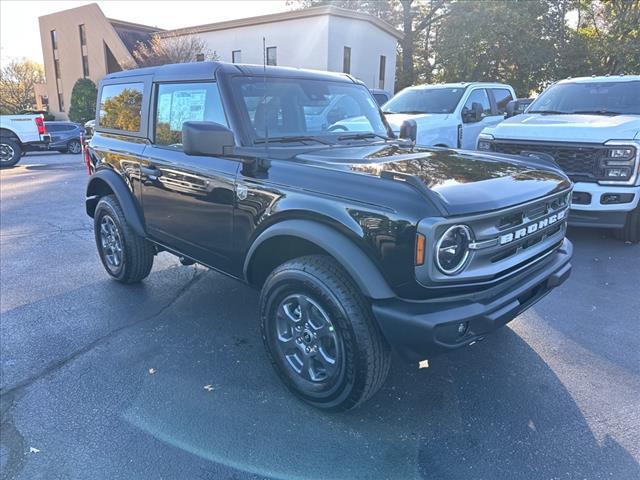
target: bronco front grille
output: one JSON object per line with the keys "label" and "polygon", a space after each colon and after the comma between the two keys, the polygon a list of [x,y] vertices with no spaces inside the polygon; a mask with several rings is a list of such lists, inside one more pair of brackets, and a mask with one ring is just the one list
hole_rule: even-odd
{"label": "bronco front grille", "polygon": [[430,251],[435,255],[435,245],[444,231],[453,224],[464,224],[471,228],[473,235],[473,241],[470,246],[471,252],[465,268],[458,274],[451,276],[440,272],[432,262],[427,262],[422,266],[416,267],[416,277],[423,285],[432,287],[437,286],[449,287],[457,285],[466,285],[490,283],[527,268],[559,248],[564,238],[571,194],[570,189],[565,191],[521,205],[493,212],[468,217],[448,219],[431,224],[428,219],[420,223],[418,230],[428,239]]}
{"label": "bronco front grille", "polygon": [[567,143],[559,144],[544,142],[532,142],[504,141],[494,141],[492,145],[495,152],[515,155],[519,155],[523,152],[537,152],[546,154],[551,156],[564,172],[574,181],[596,181],[602,175],[599,161],[605,153],[605,146],[589,144]]}

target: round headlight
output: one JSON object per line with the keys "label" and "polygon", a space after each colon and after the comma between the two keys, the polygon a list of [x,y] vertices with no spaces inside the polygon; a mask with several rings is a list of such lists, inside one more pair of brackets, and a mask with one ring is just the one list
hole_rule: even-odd
{"label": "round headlight", "polygon": [[471,229],[465,225],[456,225],[447,229],[440,238],[436,245],[436,252],[435,259],[438,269],[442,272],[448,275],[453,275],[457,273],[464,267],[469,255],[469,245],[472,240]]}

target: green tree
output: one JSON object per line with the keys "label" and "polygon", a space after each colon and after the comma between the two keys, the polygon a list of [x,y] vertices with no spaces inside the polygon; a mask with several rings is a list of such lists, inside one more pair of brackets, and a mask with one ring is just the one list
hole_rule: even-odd
{"label": "green tree", "polygon": [[501,81],[512,84],[519,96],[527,96],[533,90],[538,90],[553,77],[557,53],[557,37],[558,31],[555,17],[546,2],[511,2],[458,2],[450,5],[450,14],[441,23],[437,38],[435,64],[438,71],[437,78],[442,81]]}
{"label": "green tree", "polygon": [[582,62],[583,68],[590,74],[617,74],[622,73],[637,74],[640,70],[640,0],[580,0],[577,5],[579,15],[576,35],[576,39],[586,53],[586,57]]}
{"label": "green tree", "polygon": [[72,90],[69,114],[69,119],[75,122],[83,124],[88,121],[95,118],[95,114],[97,94],[97,89],[95,84],[89,79],[79,79],[76,82]]}
{"label": "green tree", "polygon": [[3,65],[0,71],[0,114],[15,114],[25,110],[33,109],[36,102],[34,84],[44,83],[44,70],[42,65],[27,59],[11,59]]}

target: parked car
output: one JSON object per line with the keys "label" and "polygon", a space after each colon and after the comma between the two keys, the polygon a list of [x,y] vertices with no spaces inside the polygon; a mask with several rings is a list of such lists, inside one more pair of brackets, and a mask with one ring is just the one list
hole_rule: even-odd
{"label": "parked car", "polygon": [[82,150],[81,138],[84,131],[84,127],[78,124],[72,122],[56,121],[51,122],[45,122],[45,126],[51,137],[51,140],[48,146],[48,150],[57,150],[63,153],[79,154]]}
{"label": "parked car", "polygon": [[50,138],[46,131],[45,123],[42,115],[0,115],[0,168],[12,167],[18,163],[20,159],[26,152],[36,150],[46,149]]}
{"label": "parked car", "polygon": [[417,124],[417,144],[425,146],[438,146],[452,148],[475,149],[477,137],[483,128],[500,123],[504,118],[507,104],[516,97],[513,88],[508,85],[496,83],[448,83],[450,84],[424,85],[406,88],[397,94],[382,107],[393,130],[397,135],[403,122],[408,119],[414,119]]}
{"label": "parked car", "polygon": [[574,78],[557,82],[542,93],[526,110],[524,114],[512,117],[493,127],[483,130],[477,145],[479,150],[544,157],[554,160],[575,183],[569,223],[582,226],[614,228],[618,236],[626,241],[640,242],[640,75]]}
{"label": "parked car", "polygon": [[378,105],[382,106],[384,104],[390,100],[393,96],[391,93],[383,89],[370,89],[371,92]]}
{"label": "parked car", "polygon": [[[565,224],[572,183],[556,166],[535,166],[524,161],[479,153],[414,147],[415,138],[394,139],[365,84],[343,74],[210,62],[199,62],[109,73],[100,81],[95,132],[86,151],[92,171],[86,194],[86,212],[93,218],[97,251],[107,273],[120,282],[131,283],[144,279],[151,271],[155,254],[164,251],[177,255],[184,264],[198,262],[258,288],[262,339],[277,373],[291,391],[310,404],[326,410],[346,410],[361,404],[381,387],[389,371],[391,349],[413,362],[477,342],[537,302],[569,276],[572,245],[565,237]],[[369,130],[352,133],[330,129],[307,132],[305,106],[336,95],[349,96],[369,123]],[[401,130],[411,133],[413,122],[409,120]]]}

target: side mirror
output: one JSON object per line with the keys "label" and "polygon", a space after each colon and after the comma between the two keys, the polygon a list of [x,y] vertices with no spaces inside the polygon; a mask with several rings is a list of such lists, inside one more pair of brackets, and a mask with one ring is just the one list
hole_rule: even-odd
{"label": "side mirror", "polygon": [[507,103],[506,109],[505,118],[509,118],[514,116],[518,114],[518,100],[516,99],[517,100],[512,100]]}
{"label": "side mirror", "polygon": [[484,110],[481,104],[477,102],[473,102],[471,109],[465,108],[462,112],[462,119],[464,123],[471,123],[478,122],[482,120],[482,115]]}
{"label": "side mirror", "polygon": [[411,119],[407,119],[402,123],[399,134],[399,138],[409,140],[414,144],[415,144],[417,136],[417,124],[415,120]]}
{"label": "side mirror", "polygon": [[529,98],[525,98],[519,99],[512,100],[507,104],[506,109],[505,118],[509,118],[523,113],[530,104],[532,103],[533,99]]}
{"label": "side mirror", "polygon": [[182,130],[182,140],[183,150],[187,155],[196,156],[212,156],[233,155],[235,145],[235,141],[233,132],[225,126],[214,122],[198,121],[188,121],[183,123]]}

